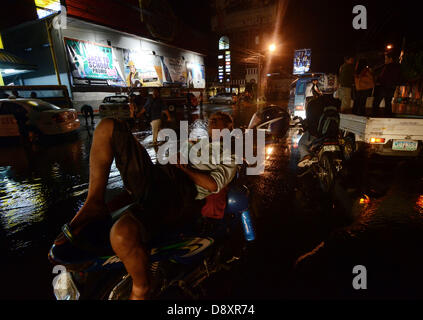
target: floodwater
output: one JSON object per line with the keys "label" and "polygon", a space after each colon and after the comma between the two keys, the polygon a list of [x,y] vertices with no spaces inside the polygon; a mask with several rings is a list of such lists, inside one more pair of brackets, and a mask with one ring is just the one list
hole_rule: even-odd
{"label": "floodwater", "polygon": [[[336,194],[329,197],[321,194],[315,186],[313,179],[297,179],[298,143],[299,135],[291,129],[284,140],[273,145],[273,151],[266,159],[266,169],[264,174],[247,178],[252,195],[251,206],[255,216],[257,240],[250,252],[248,260],[229,271],[218,274],[205,283],[211,298],[250,298],[267,299],[290,298],[421,298],[423,259],[421,250],[423,243],[423,159],[396,159],[357,157],[347,167],[348,173],[343,179]],[[48,250],[63,224],[69,221],[83,204],[87,193],[89,169],[89,152],[92,140],[93,127],[85,127],[82,119],[80,132],[76,138],[52,144],[0,148],[0,241],[1,267],[3,283],[0,299],[53,299],[51,266],[47,259]],[[200,112],[178,114],[180,120],[188,120],[193,133],[200,135],[206,127],[208,115],[218,110],[227,111],[233,115],[236,127],[246,127],[256,108],[206,105]],[[353,268],[356,264],[365,266],[368,273],[368,290],[357,290],[352,288]],[[119,173],[113,163],[107,188],[108,198],[123,188]],[[148,147],[152,134],[147,131],[134,132],[140,142],[146,146],[151,158],[155,160],[155,150]]]}

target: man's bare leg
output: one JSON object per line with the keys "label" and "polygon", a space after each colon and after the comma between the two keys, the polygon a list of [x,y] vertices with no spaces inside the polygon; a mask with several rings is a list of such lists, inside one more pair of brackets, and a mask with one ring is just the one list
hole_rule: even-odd
{"label": "man's bare leg", "polygon": [[149,291],[148,255],[141,243],[141,228],[137,219],[130,214],[126,214],[117,221],[113,226],[110,233],[110,239],[112,247],[117,256],[121,259],[127,271],[131,276],[133,281],[132,290],[130,297],[131,300],[146,300]]}
{"label": "man's bare leg", "polygon": [[72,228],[77,230],[80,228],[87,222],[101,218],[107,217],[107,207],[105,203],[105,192],[112,162],[114,157],[111,143],[114,125],[114,120],[105,118],[101,121],[94,132],[93,141],[90,152],[90,169],[88,193],[87,198],[83,206],[72,220],[70,224]]}

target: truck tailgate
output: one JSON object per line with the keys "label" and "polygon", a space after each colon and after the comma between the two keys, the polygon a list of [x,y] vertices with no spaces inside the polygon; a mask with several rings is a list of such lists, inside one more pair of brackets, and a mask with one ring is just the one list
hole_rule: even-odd
{"label": "truck tailgate", "polygon": [[341,114],[340,129],[352,132],[358,135],[362,141],[369,142],[370,137],[383,138],[387,140],[394,139],[423,140],[423,118],[376,118],[346,114]]}

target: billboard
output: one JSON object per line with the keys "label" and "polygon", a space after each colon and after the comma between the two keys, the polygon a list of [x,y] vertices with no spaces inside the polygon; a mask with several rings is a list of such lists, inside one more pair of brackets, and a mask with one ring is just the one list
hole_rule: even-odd
{"label": "billboard", "polygon": [[147,54],[134,50],[124,49],[123,51],[125,74],[126,86],[131,87],[138,87],[142,86],[153,87],[159,87],[163,85],[163,74],[162,63],[160,57],[152,54]]}
{"label": "billboard", "polygon": [[185,61],[181,58],[175,58],[160,56],[162,63],[164,75],[164,83],[171,84],[179,84],[183,86],[187,86],[187,67]]}
{"label": "billboard", "polygon": [[125,83],[119,70],[117,62],[114,57],[112,47],[106,45],[85,41],[67,38],[64,38],[65,45],[69,60],[72,75],[75,84],[105,85],[118,86],[125,86]]}
{"label": "billboard", "polygon": [[192,63],[188,62],[187,65],[188,77],[187,84],[188,88],[199,88],[204,89],[205,87],[205,66],[197,63]]}
{"label": "billboard", "polygon": [[294,75],[298,75],[306,73],[310,71],[311,63],[311,49],[302,49],[300,50],[295,50],[294,55],[293,69],[293,73]]}

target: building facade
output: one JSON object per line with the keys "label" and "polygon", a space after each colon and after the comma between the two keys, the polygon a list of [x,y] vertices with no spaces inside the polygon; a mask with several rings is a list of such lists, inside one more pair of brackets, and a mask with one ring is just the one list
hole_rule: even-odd
{"label": "building facade", "polygon": [[[285,1],[277,0],[264,0],[260,1],[250,0],[243,1],[239,0],[216,0],[212,2],[212,30],[220,37],[219,44],[221,39],[225,39],[229,43],[231,58],[231,73],[229,82],[225,74],[219,79],[219,83],[228,91],[236,89],[241,91],[245,89],[245,85],[252,82],[266,84],[266,74],[273,72],[277,67],[277,58],[273,57],[273,63],[269,66],[266,52],[269,45],[275,41],[275,39],[280,39],[279,35],[279,31],[274,29],[278,26],[278,19],[280,19],[280,13],[286,4]],[[221,54],[217,54],[217,61],[218,75],[222,71],[220,59]],[[244,83],[243,87],[238,88],[233,82]]]}

